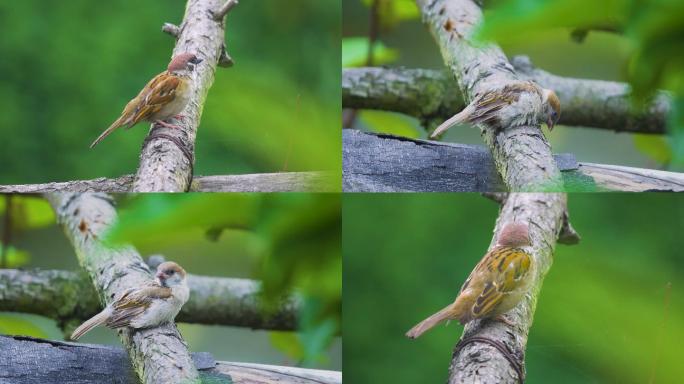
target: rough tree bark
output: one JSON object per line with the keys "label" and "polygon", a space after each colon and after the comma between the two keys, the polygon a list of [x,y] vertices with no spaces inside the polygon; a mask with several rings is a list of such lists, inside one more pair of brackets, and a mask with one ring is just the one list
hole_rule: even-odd
{"label": "rough tree bark", "polygon": [[[0,336],[0,383],[25,384],[59,383],[64,384],[132,384],[139,383],[123,349],[108,346],[45,340],[18,336],[12,337]],[[266,384],[342,384],[342,372],[306,369],[291,367],[217,361],[208,353],[193,353],[192,357],[203,383]]]}
{"label": "rough tree bark", "polygon": [[[122,245],[115,248],[103,244],[102,236],[117,219],[112,198],[105,194],[92,194],[67,193],[63,194],[48,194],[47,198],[54,209],[58,221],[73,245],[80,264],[87,273],[93,282],[102,302],[108,304],[123,293],[126,289],[143,285],[153,279],[151,272],[136,250],[131,245]],[[145,384],[156,383],[165,384],[194,382],[198,380],[199,376],[184,342],[175,325],[171,323],[159,327],[135,331],[124,329],[118,330],[121,340],[129,354],[133,366],[140,380]]]}
{"label": "rough tree bark", "polygon": [[[231,62],[226,53],[224,44],[225,24],[224,16],[232,7],[224,0],[188,0],[183,21],[179,28],[166,23],[162,30],[176,37],[177,41],[172,57],[188,51],[195,54],[204,61],[196,67],[191,81],[193,90],[190,101],[182,113],[184,120],[173,119],[168,122],[177,125],[182,129],[173,129],[152,125],[150,132],[144,143],[140,156],[140,164],[133,183],[133,192],[182,192],[188,190],[192,181],[193,172],[195,139],[205,99],[214,79],[214,75],[217,65]],[[232,4],[236,0],[227,0]]]}
{"label": "rough tree bark", "polygon": [[[505,191],[505,186],[496,170],[492,156],[485,147],[423,140],[417,140],[383,134],[366,133],[347,128],[343,133],[343,192],[482,192]],[[572,154],[553,155],[557,166],[562,173],[564,189],[555,192],[580,191],[628,191],[633,192],[656,191],[684,191],[684,174],[664,171],[578,162]]]}
{"label": "rough tree bark", "polygon": [[[494,45],[477,46],[469,39],[474,28],[482,19],[482,12],[478,5],[471,0],[417,0],[424,21],[435,39],[447,66],[455,77],[466,102],[470,102],[476,94],[500,88],[513,81],[521,80],[500,48]],[[562,185],[561,173],[553,160],[550,146],[544,137],[539,125],[505,129],[500,132],[488,127],[481,127],[484,139],[493,155],[497,169],[508,188],[513,191],[548,190],[558,190]]]}
{"label": "rough tree bark", "polygon": [[[330,172],[285,172],[283,173],[235,175],[215,176],[198,176],[194,178],[190,186],[190,192],[335,192],[339,191],[339,185],[335,185],[335,179]],[[61,192],[94,192],[123,193],[130,192],[133,184],[134,175],[126,175],[115,179],[100,178],[88,180],[81,180],[38,184],[10,185],[0,186],[0,193],[38,193]]]}
{"label": "rough tree bark", "polygon": [[[296,330],[300,303],[299,299],[292,297],[280,303],[277,308],[267,309],[262,306],[260,298],[260,283],[254,280],[200,276],[188,274],[188,282],[191,291],[190,298],[175,320],[180,322],[248,327],[254,329],[285,330]],[[56,270],[23,270],[5,269],[0,271],[0,311],[11,311],[37,314],[54,319],[68,333],[85,320],[98,313],[102,308],[92,282],[86,273]]]}
{"label": "rough tree bark", "polygon": [[[534,311],[543,280],[551,265],[553,252],[558,238],[563,238],[565,243],[573,244],[579,242],[579,237],[568,223],[566,194],[553,193],[511,193],[505,199],[500,211],[490,248],[494,246],[497,235],[505,223],[516,221],[528,222],[532,244],[530,252],[534,259],[536,278],[530,291],[518,306],[506,313],[506,318],[512,322],[512,326],[499,321],[475,320],[466,325],[462,336],[454,351],[449,371],[449,383],[480,383],[487,384],[520,383],[524,381],[524,355],[528,334],[532,324]],[[500,349],[487,341],[493,341]]]}
{"label": "rough tree bark", "polygon": [[[629,101],[630,86],[624,83],[597,80],[568,78],[555,75],[534,67],[527,56],[517,56],[512,58],[511,63],[516,71],[523,79],[532,80],[545,88],[552,89],[557,93],[561,101],[562,111],[559,124],[567,126],[579,126],[613,130],[618,132],[665,133],[666,119],[670,109],[671,101],[668,93],[662,92],[642,111],[633,110]],[[403,113],[420,119],[425,124],[432,121],[442,121],[459,112],[465,105],[457,83],[448,71],[396,68],[352,68],[343,70],[342,83],[343,108],[376,109]]]}

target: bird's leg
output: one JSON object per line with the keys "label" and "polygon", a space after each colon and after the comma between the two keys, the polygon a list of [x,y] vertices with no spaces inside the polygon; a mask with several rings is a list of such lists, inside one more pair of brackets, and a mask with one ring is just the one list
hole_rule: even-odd
{"label": "bird's leg", "polygon": [[186,116],[181,114],[178,114],[173,116],[175,119],[180,120],[184,122],[185,122]]}
{"label": "bird's leg", "polygon": [[501,322],[512,327],[515,327],[515,323],[507,318],[502,314],[503,315],[496,316],[495,319],[496,320]]}
{"label": "bird's leg", "polygon": [[172,129],[182,129],[180,126],[172,124],[167,123],[162,120],[156,120],[155,123],[157,125]]}

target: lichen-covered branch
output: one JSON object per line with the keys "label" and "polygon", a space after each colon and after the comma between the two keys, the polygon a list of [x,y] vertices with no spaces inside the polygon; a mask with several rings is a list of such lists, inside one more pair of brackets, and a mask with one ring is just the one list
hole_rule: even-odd
{"label": "lichen-covered branch", "polygon": [[[266,309],[260,301],[260,283],[255,280],[199,276],[188,274],[188,283],[191,292],[189,301],[184,305],[176,320],[178,322],[248,327],[254,329],[287,330],[296,330],[300,301],[293,297],[282,302],[275,308]],[[23,270],[5,269],[0,271],[0,311],[32,313],[55,319],[61,327],[69,333],[79,324],[96,314],[102,309],[96,292],[87,274],[80,272],[53,270]]]}
{"label": "lichen-covered branch", "polygon": [[172,124],[177,125],[182,129],[175,129],[152,125],[150,132],[144,143],[140,156],[140,164],[132,186],[133,192],[183,192],[188,190],[192,181],[196,133],[198,128],[205,99],[214,80],[214,74],[225,50],[224,44],[225,24],[223,18],[216,20],[212,11],[221,9],[225,4],[220,0],[188,0],[182,24],[178,28],[166,23],[162,30],[178,38],[172,56],[187,52],[193,53],[203,60],[194,70],[191,82],[192,90],[190,101],[182,113],[183,119],[173,119]]}
{"label": "lichen-covered branch", "polygon": [[[190,188],[190,192],[339,192],[339,181],[329,172],[289,172],[258,174],[232,175],[198,176],[194,178]],[[134,175],[126,175],[121,177],[112,179],[105,178],[36,184],[14,185],[0,185],[0,193],[38,193],[61,192],[94,192],[123,193],[131,191]]]}
{"label": "lichen-covered branch", "polygon": [[[104,234],[117,219],[113,200],[107,194],[67,193],[53,193],[46,196],[55,212],[58,221],[73,246],[80,265],[91,279],[102,302],[107,305],[129,288],[142,286],[153,279],[149,267],[145,264],[137,251],[131,245],[109,246],[104,244],[102,240]],[[199,376],[182,337],[173,322],[158,327],[133,331],[126,328],[118,331],[122,342],[128,353],[133,366],[141,382],[148,384],[184,383],[197,381]]]}
{"label": "lichen-covered branch", "polygon": [[[555,245],[563,226],[566,215],[566,194],[556,193],[510,193],[501,208],[490,248],[494,246],[497,234],[504,224],[515,221],[529,223],[530,237],[532,241],[531,254],[534,259],[536,278],[530,291],[518,306],[506,313],[506,318],[514,325],[510,326],[500,321],[476,320],[466,324],[461,340],[454,351],[449,371],[449,384],[466,383],[520,383],[524,381],[524,356],[528,333],[532,323],[538,296],[545,276],[551,267]],[[497,342],[505,347],[505,354],[490,344],[482,341],[463,342],[468,339],[475,340],[479,338]]]}
{"label": "lichen-covered branch", "polygon": [[[15,384],[42,384],[65,383],[94,384],[138,384],[137,378],[123,349],[110,346],[56,341],[17,336],[0,336],[0,378]],[[342,384],[342,372],[307,369],[295,367],[216,361],[211,354],[204,352],[191,354],[203,383],[228,383],[241,384],[270,383],[293,384]]]}
{"label": "lichen-covered branch", "polygon": [[[496,170],[493,158],[485,147],[423,140],[417,140],[384,134],[368,133],[346,128],[343,132],[343,191],[348,192],[494,192],[507,190]],[[656,191],[684,191],[684,173],[679,173],[629,167],[578,162],[573,154],[554,154],[555,163],[560,170],[564,181],[563,189],[554,190],[558,192],[577,191],[629,191],[633,192]]]}
{"label": "lichen-covered branch", "polygon": [[[667,93],[661,92],[642,110],[633,109],[630,100],[630,89],[628,84],[618,82],[561,77],[534,67],[526,56],[515,56],[511,61],[516,73],[525,79],[532,80],[545,88],[552,89],[557,93],[561,101],[562,111],[559,124],[567,126],[578,126],[612,130],[618,132],[665,133],[667,115],[670,109],[671,101]],[[342,83],[343,107],[349,108],[385,110],[407,114],[425,121],[434,120],[444,120],[461,110],[465,106],[457,84],[452,75],[447,71],[420,69],[390,68],[351,68],[343,70]]]}
{"label": "lichen-covered branch", "polygon": [[[476,44],[470,40],[476,25],[482,21],[482,12],[479,6],[471,0],[417,0],[423,21],[427,25],[439,48],[445,63],[454,76],[466,102],[470,102],[475,95],[498,89],[520,79],[500,48],[492,44],[488,45]],[[482,126],[483,137],[493,156],[498,171],[509,190],[520,191],[557,189],[563,184],[560,172],[553,159],[550,146],[542,133],[540,126],[536,125],[514,127],[497,132],[496,128]]]}

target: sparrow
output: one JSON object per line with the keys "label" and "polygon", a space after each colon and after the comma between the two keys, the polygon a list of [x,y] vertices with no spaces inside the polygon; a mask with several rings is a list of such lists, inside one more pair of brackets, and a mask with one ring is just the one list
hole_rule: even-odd
{"label": "sparrow", "polygon": [[527,292],[534,277],[534,258],[522,248],[531,245],[527,223],[513,222],[505,225],[501,231],[496,244],[481,260],[466,280],[454,302],[416,325],[406,333],[407,337],[414,339],[444,320],[457,320],[464,325],[475,319],[499,318],[503,322],[510,324],[502,315],[517,305]]}
{"label": "sparrow", "polygon": [[433,140],[455,125],[464,123],[477,124],[484,124],[499,129],[518,126],[535,124],[545,122],[551,131],[558,121],[561,111],[560,102],[555,92],[549,89],[542,88],[532,81],[517,81],[507,84],[502,88],[486,92],[476,96],[472,102],[460,112],[439,125],[429,137]]}
{"label": "sparrow", "polygon": [[190,98],[191,93],[190,78],[195,66],[203,61],[191,53],[182,53],[173,58],[165,71],[159,74],[146,84],[139,94],[126,105],[119,118],[110,125],[89,147],[92,148],[119,127],[130,128],[142,121],[152,122],[170,128],[179,128],[163,121],[169,118],[178,115],[186,106]]}
{"label": "sparrow", "polygon": [[186,280],[186,273],[183,268],[173,262],[164,262],[158,266],[155,281],[143,287],[130,289],[126,291],[117,299],[111,303],[102,311],[78,327],[71,335],[71,340],[76,340],[95,327],[102,324],[113,329],[128,327],[136,329],[151,328],[172,321],[189,298],[189,290]]}

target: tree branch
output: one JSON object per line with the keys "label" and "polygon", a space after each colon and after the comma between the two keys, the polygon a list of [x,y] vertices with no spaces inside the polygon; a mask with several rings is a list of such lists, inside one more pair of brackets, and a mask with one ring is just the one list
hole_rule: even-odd
{"label": "tree branch", "polygon": [[[596,80],[568,78],[554,75],[534,67],[526,56],[516,56],[511,61],[516,71],[522,78],[533,81],[545,88],[553,89],[561,99],[562,111],[559,124],[567,126],[578,126],[612,130],[617,132],[666,133],[666,121],[671,105],[670,96],[665,92],[660,92],[642,112],[631,108],[630,93],[630,86],[624,83]],[[464,106],[462,95],[453,76],[446,71],[419,69],[389,68],[355,68],[343,70],[342,84],[343,106],[351,108],[384,110],[404,113],[420,119],[425,123],[432,120],[442,121],[460,111]]]}
{"label": "tree branch", "polygon": [[[95,194],[63,193],[65,194],[48,194],[47,198],[55,212],[58,222],[73,245],[80,264],[93,282],[102,302],[109,304],[127,289],[144,285],[153,279],[151,272],[136,250],[131,245],[123,245],[117,248],[107,247],[102,241],[102,236],[117,219],[112,198],[105,194]],[[174,324],[169,323],[158,327],[140,330],[121,329],[118,331],[122,342],[127,350],[138,377],[144,383],[174,383],[193,382],[198,380],[199,375],[191,359],[186,345]]]}
{"label": "tree branch", "polygon": [[[330,172],[283,172],[281,173],[234,175],[200,176],[195,177],[190,187],[190,192],[339,192],[339,184],[335,185],[336,179]],[[21,185],[10,185],[0,186],[0,193],[37,193],[60,192],[94,192],[123,193],[131,191],[135,175],[126,175],[115,179],[100,178],[96,179]]]}
{"label": "tree branch", "polygon": [[[62,342],[17,336],[12,337],[0,336],[0,370],[2,377],[15,384],[72,383],[91,384],[131,384],[138,383],[130,363],[122,349],[109,346]],[[299,384],[342,384],[341,372],[306,369],[292,367],[215,361],[210,353],[192,353],[192,358],[199,371],[203,383],[226,383],[243,384],[266,383]]]}
{"label": "tree branch", "polygon": [[180,28],[175,29],[164,26],[163,30],[177,36],[177,42],[173,52],[173,56],[186,52],[194,53],[204,61],[194,69],[191,82],[192,92],[189,103],[181,114],[186,118],[181,120],[175,119],[170,122],[182,129],[174,129],[153,125],[144,143],[140,156],[140,164],[132,188],[134,192],[183,192],[188,190],[192,181],[194,158],[194,145],[203,107],[208,91],[214,80],[214,73],[224,50],[224,22],[215,20],[211,11],[219,9],[225,4],[220,0],[194,0],[187,2],[184,18]]}
{"label": "tree branch", "polygon": [[[555,193],[511,193],[501,208],[490,249],[494,246],[498,233],[504,224],[515,221],[529,223],[530,235],[532,241],[531,254],[534,259],[536,278],[530,291],[519,305],[505,315],[512,322],[513,327],[499,321],[475,320],[466,325],[462,336],[454,351],[449,371],[449,383],[518,383],[524,381],[524,352],[542,282],[552,263],[552,257],[558,236],[563,226],[566,210],[566,195]],[[496,348],[486,340],[493,341],[503,346],[505,353]],[[523,377],[518,377],[520,371]]]}
{"label": "tree branch", "polygon": [[[423,140],[416,140],[389,135],[368,133],[348,129],[343,131],[343,191],[348,192],[490,192],[505,191],[505,186],[496,171],[493,158],[485,147]],[[565,189],[555,191],[632,191],[636,192],[651,191],[684,191],[684,174],[672,172],[578,162],[572,154],[554,155],[557,167],[561,170]]]}
{"label": "tree branch", "polygon": [[[520,80],[500,48],[495,45],[482,46],[471,41],[470,36],[476,25],[482,21],[482,10],[471,0],[417,0],[424,22],[429,28],[439,47],[445,63],[456,78],[460,89],[467,102],[471,101],[475,95],[502,88],[507,84]],[[516,191],[545,190],[556,190],[562,187],[562,180],[560,172],[553,159],[550,146],[543,135],[540,126],[536,125],[500,129],[481,125],[484,139],[492,154],[498,171],[509,190]]]}
{"label": "tree branch", "polygon": [[[191,292],[189,301],[184,305],[175,321],[180,322],[248,327],[254,329],[285,330],[296,330],[300,303],[298,299],[294,297],[285,300],[270,312],[264,307],[260,299],[260,282],[247,279],[210,277],[188,274],[188,283]],[[56,270],[25,270],[5,269],[0,271],[0,311],[32,313],[55,319],[65,332],[70,333],[79,324],[98,313],[101,308],[96,292],[86,273]]]}

